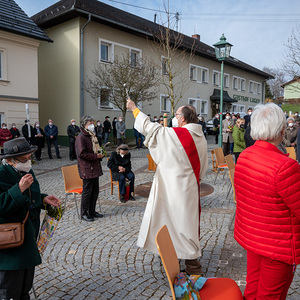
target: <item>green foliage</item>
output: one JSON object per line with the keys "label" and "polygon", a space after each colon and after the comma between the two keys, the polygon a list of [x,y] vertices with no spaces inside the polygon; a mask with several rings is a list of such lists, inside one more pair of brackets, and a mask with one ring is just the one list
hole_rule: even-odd
{"label": "green foliage", "polygon": [[54,218],[58,221],[60,221],[61,218],[64,212],[64,209],[61,204],[57,207],[47,204],[45,204],[45,209],[47,213],[49,216]]}
{"label": "green foliage", "polygon": [[282,108],[283,111],[288,111],[286,112],[292,111],[294,113],[296,111],[298,111],[299,113],[300,109],[300,105],[294,104],[283,104],[281,108]]}
{"label": "green foliage", "polygon": [[269,84],[266,82],[265,87],[265,98],[268,99],[273,99],[274,96],[271,91]]}

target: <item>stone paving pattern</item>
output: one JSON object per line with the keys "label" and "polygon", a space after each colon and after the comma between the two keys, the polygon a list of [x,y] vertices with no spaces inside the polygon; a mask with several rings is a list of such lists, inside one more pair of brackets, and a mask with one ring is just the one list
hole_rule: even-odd
{"label": "stone paving pattern", "polygon": [[[127,299],[131,300],[138,299],[172,299],[170,290],[164,270],[159,257],[141,249],[136,246],[137,237],[147,201],[146,198],[136,197],[136,201],[130,201],[124,204],[119,201],[117,187],[114,185],[114,194],[110,195],[110,181],[109,170],[104,159],[102,163],[104,174],[100,178],[100,190],[97,210],[105,214],[104,218],[89,223],[78,219],[73,198],[69,195],[66,211],[50,243],[43,256],[43,262],[36,270],[34,285],[38,299]],[[213,136],[208,136],[209,168],[203,181],[210,184],[214,187],[214,193],[201,199],[202,212],[201,217],[201,238],[202,256],[200,260],[206,277],[229,277],[235,280],[243,292],[245,287],[246,271],[246,251],[239,246],[233,237],[233,225],[231,225],[235,209],[232,193],[226,198],[230,181],[228,175],[218,177],[216,184],[212,184],[216,175],[212,170],[212,164],[210,150],[216,147]],[[61,199],[65,199],[64,183],[60,167],[77,163],[68,160],[68,147],[60,147],[62,159],[48,160],[46,148],[42,155],[43,160],[33,166],[34,170],[43,192],[56,195]],[[138,150],[132,149],[132,167],[136,177],[136,186],[147,183],[152,181],[154,173],[148,170],[147,149]],[[289,292],[287,300],[300,299],[300,274],[297,270]]]}

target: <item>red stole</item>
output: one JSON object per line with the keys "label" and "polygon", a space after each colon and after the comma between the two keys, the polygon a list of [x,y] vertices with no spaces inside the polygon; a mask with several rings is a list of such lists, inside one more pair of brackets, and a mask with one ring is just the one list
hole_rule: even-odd
{"label": "red stole", "polygon": [[179,127],[175,127],[173,128],[187,155],[193,169],[198,187],[199,199],[199,229],[198,233],[200,239],[200,216],[201,212],[200,193],[200,185],[199,181],[200,173],[200,161],[197,149],[194,141],[190,133],[186,128]]}

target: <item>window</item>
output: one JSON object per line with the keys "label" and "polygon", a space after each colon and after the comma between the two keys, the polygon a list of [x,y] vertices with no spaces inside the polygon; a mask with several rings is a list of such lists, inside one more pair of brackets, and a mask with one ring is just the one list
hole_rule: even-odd
{"label": "window", "polygon": [[202,115],[207,115],[208,113],[208,100],[204,100],[197,98],[189,98],[188,101],[189,104],[195,107],[197,114],[200,113]]}
{"label": "window", "polygon": [[[2,79],[3,75],[3,61],[2,63],[3,57],[3,53],[4,52],[0,51],[0,79]],[[2,124],[1,122],[0,124]]]}
{"label": "window", "polygon": [[100,95],[98,103],[98,108],[113,108],[113,107],[109,100],[110,100],[110,90],[106,88],[101,88],[100,93]]}
{"label": "window", "polygon": [[190,80],[195,81],[197,80],[197,70],[195,66],[190,66]]}
{"label": "window", "polygon": [[101,41],[100,44],[100,60],[104,62],[112,62],[113,60],[113,48],[112,44],[109,43],[105,41]]}
{"label": "window", "polygon": [[240,91],[245,91],[245,87],[246,83],[245,79],[240,77],[234,76],[233,77],[233,89]]}
{"label": "window", "polygon": [[232,112],[236,113],[243,112],[245,111],[245,107],[244,105],[234,104],[232,106]]}
{"label": "window", "polygon": [[249,84],[249,92],[252,93],[253,93],[254,89],[254,82],[250,81]]}
{"label": "window", "polygon": [[139,52],[132,50],[130,52],[130,61],[131,67],[136,67],[138,66],[139,58]]}
{"label": "window", "polygon": [[229,74],[226,74],[225,72],[224,77],[224,87],[229,88]]}
{"label": "window", "polygon": [[201,82],[204,83],[208,83],[208,69],[206,68],[201,68]]}
{"label": "window", "polygon": [[161,59],[162,69],[162,73],[163,75],[167,75],[168,74],[167,63],[167,58],[162,57]]}
{"label": "window", "polygon": [[246,80],[245,79],[241,79],[241,91],[245,91],[246,89]]}
{"label": "window", "polygon": [[161,109],[160,107],[161,114],[163,112],[170,112],[171,110],[171,104],[169,98],[169,96],[165,95],[161,95],[160,104]]}
{"label": "window", "polygon": [[219,86],[220,84],[220,72],[216,71],[213,71],[213,85],[215,85]]}
{"label": "window", "polygon": [[257,94],[261,94],[261,85],[259,82],[257,85]]}

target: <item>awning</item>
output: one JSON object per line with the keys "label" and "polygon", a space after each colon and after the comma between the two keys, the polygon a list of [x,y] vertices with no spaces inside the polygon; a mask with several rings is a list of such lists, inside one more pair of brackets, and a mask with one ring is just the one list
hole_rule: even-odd
{"label": "awning", "polygon": [[[210,96],[210,100],[213,101],[220,102],[220,90],[218,89],[214,89],[212,96]],[[237,102],[239,101],[232,98],[228,95],[228,92],[223,90],[223,102],[231,103],[233,102]]]}

